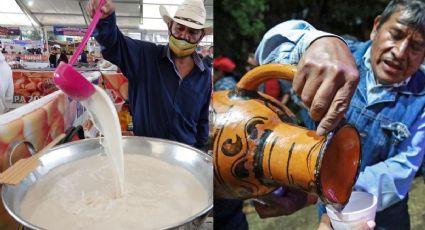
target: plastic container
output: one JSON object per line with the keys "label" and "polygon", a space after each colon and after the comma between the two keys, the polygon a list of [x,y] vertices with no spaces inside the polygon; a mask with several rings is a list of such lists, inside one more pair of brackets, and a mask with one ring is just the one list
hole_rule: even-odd
{"label": "plastic container", "polygon": [[330,205],[326,206],[327,213],[331,221],[333,228],[337,230],[347,230],[355,228],[362,224],[375,219],[376,212],[377,208],[377,197],[367,192],[353,191],[350,197],[349,201],[342,211],[339,211]]}

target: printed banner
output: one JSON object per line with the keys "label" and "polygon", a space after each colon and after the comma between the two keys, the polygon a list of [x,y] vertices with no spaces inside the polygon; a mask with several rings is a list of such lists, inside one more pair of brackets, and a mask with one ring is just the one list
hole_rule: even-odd
{"label": "printed banner", "polygon": [[18,27],[1,27],[0,25],[0,35],[20,35],[21,33],[20,28]]}
{"label": "printed banner", "polygon": [[128,80],[123,74],[119,73],[113,73],[109,74],[105,73],[102,73],[100,84],[104,89],[111,90],[114,94],[114,96],[119,97],[120,97],[125,100],[129,99],[128,98]]}
{"label": "printed banner", "polygon": [[14,91],[13,103],[28,103],[38,99],[51,93],[58,90],[53,81],[53,72],[40,72],[22,71],[16,70],[18,71],[13,71]]}
{"label": "printed banner", "polygon": [[21,60],[28,61],[34,61],[43,62],[47,62],[49,57],[46,55],[40,55],[24,54],[18,55],[20,54],[3,54],[5,58],[8,62],[13,61],[15,61],[17,56],[19,56]]}
{"label": "printed banner", "polygon": [[[43,40],[26,40],[10,39],[6,39],[0,38],[2,48],[4,48],[8,54],[14,54],[18,55],[20,51],[22,54],[29,54],[25,51],[31,52],[35,52],[35,50],[30,50],[33,49],[41,49],[37,52],[41,52],[44,48],[44,44]],[[42,53],[37,53],[40,54]]]}
{"label": "printed banner", "polygon": [[86,31],[87,31],[87,28],[68,27],[57,26],[54,26],[53,29],[54,35],[59,35],[76,36],[84,36]]}
{"label": "printed banner", "polygon": [[4,27],[1,27],[0,25],[0,35],[8,35],[8,28]]}
{"label": "printed banner", "polygon": [[8,35],[21,35],[21,32],[19,27],[8,27]]}

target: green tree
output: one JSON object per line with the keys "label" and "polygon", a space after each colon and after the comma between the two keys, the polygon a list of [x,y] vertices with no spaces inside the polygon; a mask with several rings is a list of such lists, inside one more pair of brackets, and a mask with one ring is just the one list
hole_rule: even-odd
{"label": "green tree", "polygon": [[302,19],[307,21],[318,29],[340,35],[350,35],[361,40],[368,40],[370,32],[372,28],[374,18],[383,11],[389,0],[354,0],[350,1],[340,0],[244,0],[240,1],[224,0],[215,0],[214,3],[214,32],[215,56],[227,56],[234,60],[237,64],[239,72],[246,63],[247,54],[254,51],[266,31],[281,22],[291,19]]}
{"label": "green tree", "polygon": [[47,37],[49,41],[57,40],[56,39],[56,38],[53,32],[54,31],[47,31]]}
{"label": "green tree", "polygon": [[29,39],[34,40],[41,40],[41,38],[42,38],[39,30],[37,29],[33,29],[29,35],[28,36]]}
{"label": "green tree", "polygon": [[371,28],[372,30],[373,20],[383,10],[390,0],[371,0],[367,1],[361,0],[354,0],[350,1],[340,0],[268,0],[269,10],[266,14],[265,22],[267,29],[283,21],[291,19],[302,19],[307,21],[317,28],[326,31],[341,35],[348,34],[356,37],[361,40],[368,40]]}
{"label": "green tree", "polygon": [[267,0],[246,0],[242,1],[226,0],[216,0],[214,3],[214,23],[216,28],[214,32],[215,56],[227,56],[236,62],[239,71],[242,71],[249,53],[254,51],[262,36],[266,29],[264,22],[264,13],[267,9]]}

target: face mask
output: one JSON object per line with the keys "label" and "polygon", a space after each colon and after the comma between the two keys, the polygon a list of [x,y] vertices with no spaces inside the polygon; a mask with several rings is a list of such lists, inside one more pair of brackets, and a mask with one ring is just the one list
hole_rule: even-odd
{"label": "face mask", "polygon": [[172,51],[176,57],[180,57],[179,58],[188,56],[195,52],[197,45],[197,43],[190,43],[184,40],[175,38],[173,35],[170,35],[169,40],[169,46]]}

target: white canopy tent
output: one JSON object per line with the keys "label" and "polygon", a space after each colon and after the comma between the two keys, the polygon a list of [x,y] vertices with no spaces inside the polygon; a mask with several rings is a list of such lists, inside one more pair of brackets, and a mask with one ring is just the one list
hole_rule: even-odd
{"label": "white canopy tent", "polygon": [[[91,20],[88,16],[85,7],[88,1],[86,0],[1,0],[0,15],[0,26],[18,26],[39,28],[44,31],[52,30],[52,26],[86,27]],[[178,6],[183,0],[114,0],[116,11],[118,27],[126,34],[137,37],[137,33],[141,39],[142,38],[156,42],[164,42],[163,39],[167,37],[167,28],[159,13],[159,5],[165,5],[172,15]],[[207,22],[212,24],[213,18],[213,0],[205,0],[205,5],[207,12]],[[212,43],[212,36],[208,36],[205,40]]]}

